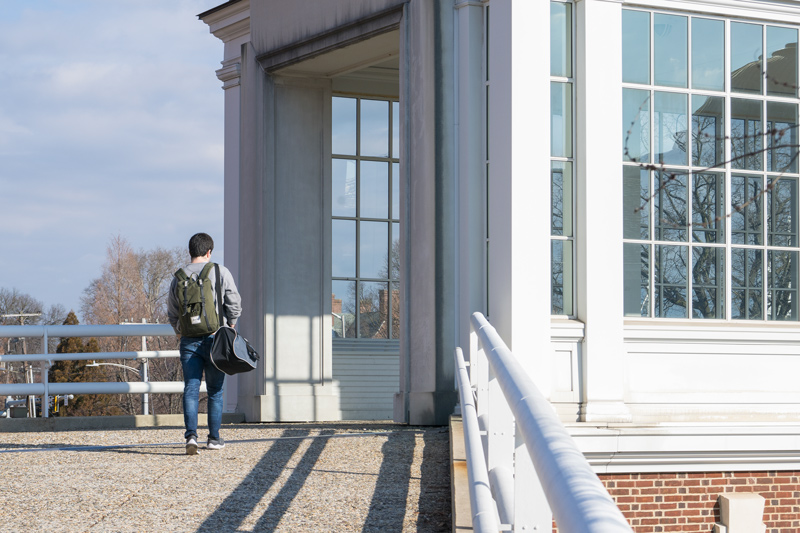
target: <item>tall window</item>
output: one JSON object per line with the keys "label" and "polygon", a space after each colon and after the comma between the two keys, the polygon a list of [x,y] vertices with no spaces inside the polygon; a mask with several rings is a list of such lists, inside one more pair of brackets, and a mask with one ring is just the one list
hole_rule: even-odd
{"label": "tall window", "polygon": [[333,335],[338,338],[399,339],[399,217],[400,205],[399,168],[399,105],[398,101],[334,96],[332,103],[332,293]]}
{"label": "tall window", "polygon": [[551,271],[551,313],[555,315],[572,315],[574,303],[573,289],[574,255],[574,214],[573,206],[574,177],[573,116],[572,3],[554,0],[550,5],[550,36],[551,104]]}
{"label": "tall window", "polygon": [[798,320],[798,244],[797,85],[797,28],[660,12],[623,10],[623,158],[625,316],[704,319]]}

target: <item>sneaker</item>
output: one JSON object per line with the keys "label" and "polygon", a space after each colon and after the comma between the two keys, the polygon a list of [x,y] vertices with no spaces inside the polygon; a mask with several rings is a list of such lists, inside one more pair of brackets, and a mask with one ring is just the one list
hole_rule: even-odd
{"label": "sneaker", "polygon": [[196,437],[191,436],[186,439],[186,455],[196,455],[198,446],[197,447],[197,442]]}
{"label": "sneaker", "polygon": [[207,444],[207,449],[219,450],[225,447],[225,441],[221,438],[214,439],[209,436]]}

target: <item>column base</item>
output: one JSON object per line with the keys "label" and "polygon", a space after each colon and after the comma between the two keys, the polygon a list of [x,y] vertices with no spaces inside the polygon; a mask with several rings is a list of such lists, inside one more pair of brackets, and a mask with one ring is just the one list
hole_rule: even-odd
{"label": "column base", "polygon": [[580,414],[580,421],[590,423],[627,423],[632,422],[632,415],[624,402],[620,401],[590,401],[581,405]]}
{"label": "column base", "polygon": [[240,410],[244,412],[248,422],[285,422],[338,421],[342,419],[338,386],[329,384],[324,386],[320,385],[299,385],[277,386],[275,395],[262,395],[254,396],[248,399],[240,396],[239,401]]}
{"label": "column base", "polygon": [[[458,401],[456,391],[440,391],[438,392],[412,392],[408,393],[400,392],[395,394],[394,401],[394,421],[398,423],[406,423],[410,425],[447,425]],[[408,412],[405,412],[406,400],[408,405]]]}

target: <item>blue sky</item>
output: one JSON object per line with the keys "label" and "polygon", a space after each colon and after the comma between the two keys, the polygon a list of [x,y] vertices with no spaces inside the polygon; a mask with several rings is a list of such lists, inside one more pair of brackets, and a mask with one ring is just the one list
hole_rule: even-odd
{"label": "blue sky", "polygon": [[215,74],[223,55],[223,45],[195,15],[220,4],[220,0],[4,0],[0,4],[0,287],[18,289],[50,305],[57,304],[79,311],[81,293],[99,274],[111,236],[122,235],[137,249],[185,247],[190,235],[205,230],[215,238],[215,255],[223,257],[223,92]]}

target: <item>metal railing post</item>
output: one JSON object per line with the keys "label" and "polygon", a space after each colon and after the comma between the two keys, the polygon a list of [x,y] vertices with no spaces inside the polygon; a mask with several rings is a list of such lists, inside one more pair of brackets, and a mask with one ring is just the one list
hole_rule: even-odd
{"label": "metal railing post", "polygon": [[[491,367],[488,362],[489,353],[486,346],[480,343],[484,375],[488,381],[486,388],[485,403],[487,442],[486,450],[487,464],[489,477],[492,483],[492,493],[497,503],[499,517],[502,524],[514,527],[514,419],[512,413],[505,400],[503,393]],[[480,328],[475,328],[478,333]]]}
{"label": "metal railing post", "polygon": [[[479,312],[471,316],[470,350],[478,356],[471,360],[471,376],[460,377],[467,372],[462,362],[458,364],[460,398],[464,422],[464,438],[472,443],[482,441],[485,449],[467,455],[468,471],[485,468],[502,530],[525,531],[549,531],[554,517],[562,533],[631,533],[631,527],[561,422],[549,401],[545,398],[494,328]],[[484,492],[480,479],[470,476],[470,496],[473,507]],[[467,407],[474,400],[463,388],[468,380],[477,381],[478,405]],[[466,415],[474,410],[479,415],[479,430],[466,422]],[[457,362],[462,350],[456,349]]]}
{"label": "metal railing post", "polygon": [[529,454],[522,434],[518,430],[515,440],[514,465],[514,521],[515,531],[550,531],[553,518],[553,514],[543,487]]}
{"label": "metal railing post", "polygon": [[[52,361],[41,361],[41,377],[44,388],[44,393],[42,399],[42,404],[41,408],[43,418],[49,418],[49,369],[52,365]],[[43,354],[48,355],[48,334],[47,327],[45,325],[42,338],[43,348]]]}
{"label": "metal railing post", "polygon": [[457,379],[464,431],[465,445],[465,453],[467,458],[469,487],[473,530],[480,533],[498,531],[495,507],[492,498],[489,478],[482,450],[476,407],[473,398],[469,378],[461,349],[457,348],[455,352],[455,359],[457,371]]}
{"label": "metal railing post", "polygon": [[[149,382],[147,361],[151,358],[179,357],[179,350],[146,351],[146,336],[173,336],[175,331],[167,324],[150,324],[144,323],[135,325],[135,334],[141,334],[144,351],[137,352],[49,353],[49,337],[100,337],[131,336],[130,328],[118,325],[40,325],[0,326],[0,334],[4,338],[41,338],[43,343],[42,353],[28,355],[24,348],[22,354],[0,354],[0,362],[9,363],[21,362],[25,364],[26,383],[0,384],[0,395],[27,396],[28,417],[36,417],[35,402],[37,396],[41,397],[42,418],[48,418],[50,413],[49,403],[51,395],[98,394],[143,394],[143,412],[149,414],[149,394],[178,393],[183,391],[183,382]],[[117,359],[133,359],[143,361],[141,370],[142,382],[99,382],[49,383],[49,371],[55,361],[75,361],[88,359],[100,360]],[[38,361],[41,371],[41,382],[34,382],[33,377],[34,364]],[[206,390],[204,382],[201,386],[201,393]]]}
{"label": "metal railing post", "polygon": [[[142,381],[146,383],[149,381],[148,372],[148,360],[143,358],[141,369],[141,373]],[[149,394],[142,394],[142,409],[143,415],[149,415]],[[145,352],[147,351],[147,345],[146,336],[141,336],[142,342],[142,351]],[[142,318],[142,323],[147,323],[146,319]]]}

